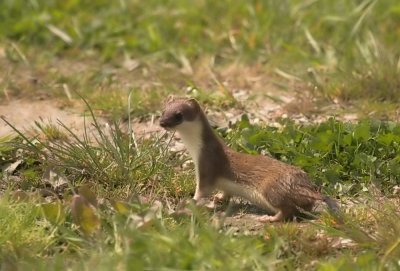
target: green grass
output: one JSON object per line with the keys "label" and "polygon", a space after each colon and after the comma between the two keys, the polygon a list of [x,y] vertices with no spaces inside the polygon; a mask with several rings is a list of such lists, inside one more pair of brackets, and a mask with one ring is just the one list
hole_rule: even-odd
{"label": "green grass", "polygon": [[[364,121],[358,124],[346,124],[333,120],[317,125],[300,126],[289,122],[283,123],[281,129],[251,125],[245,117],[230,129],[220,131],[232,146],[250,153],[267,151],[282,160],[302,166],[310,175],[313,181],[325,186],[325,190],[333,195],[340,195],[343,201],[343,213],[337,218],[324,212],[313,222],[298,223],[266,224],[264,229],[251,235],[246,232],[246,226],[238,232],[228,226],[223,226],[223,216],[188,205],[193,215],[179,216],[171,212],[182,199],[189,198],[194,188],[192,169],[181,171],[175,169],[185,158],[167,151],[166,138],[153,138],[146,141],[129,139],[116,126],[106,130],[95,123],[96,141],[91,141],[88,136],[80,139],[66,127],[61,126],[56,134],[68,134],[68,136],[29,139],[23,133],[24,143],[17,138],[4,139],[4,155],[11,163],[17,148],[24,153],[22,166],[11,174],[23,178],[22,172],[28,160],[33,161],[37,174],[49,168],[67,180],[68,185],[61,188],[53,182],[46,186],[40,182],[32,183],[27,192],[8,192],[9,196],[3,196],[1,228],[13,225],[1,244],[1,257],[7,260],[8,265],[28,269],[34,266],[39,270],[57,270],[69,267],[73,270],[92,268],[107,270],[116,266],[122,269],[235,270],[239,269],[264,270],[271,268],[284,270],[302,267],[322,270],[371,267],[375,270],[382,268],[396,269],[400,250],[398,201],[385,197],[399,181],[395,166],[400,141],[399,126],[394,123]],[[10,175],[2,176],[9,189],[15,189]],[[54,128],[40,127],[42,132],[54,135]],[[33,248],[21,254],[15,248],[33,246]],[[351,246],[341,245],[342,240],[351,240]],[[354,206],[346,207],[352,197],[355,202]],[[22,233],[25,238],[13,238]],[[378,188],[371,186],[371,182],[378,184]]]}
{"label": "green grass", "polygon": [[2,195],[0,206],[1,215],[0,220],[0,227],[2,234],[0,241],[0,260],[4,266],[7,262],[11,264],[20,258],[29,258],[42,252],[45,247],[51,243],[51,237],[46,229],[46,221],[38,221],[37,218],[41,212],[33,203],[14,203],[10,200],[7,200],[7,195]]}
{"label": "green grass", "polygon": [[[166,213],[167,206],[126,203],[123,211],[113,208],[106,202],[98,203],[96,214],[101,223],[100,229],[89,234],[85,234],[75,226],[70,211],[71,206],[67,200],[62,211],[65,217],[61,223],[51,219],[51,215],[42,212],[48,208],[49,203],[40,203],[37,197],[31,194],[31,201],[15,202],[8,197],[3,199],[1,207],[3,216],[0,224],[3,234],[1,246],[2,267],[9,266],[16,266],[23,269],[50,270],[61,270],[67,267],[77,270],[92,268],[107,270],[116,266],[122,269],[140,269],[217,270],[235,270],[240,269],[263,270],[270,268],[285,270],[301,267],[322,270],[340,270],[345,267],[360,270],[369,267],[374,269],[383,268],[396,269],[400,249],[398,236],[400,232],[398,222],[399,214],[395,203],[370,198],[368,203],[360,203],[342,217],[344,223],[332,224],[332,218],[327,215],[313,223],[289,223],[278,225],[266,225],[265,229],[256,235],[247,235],[242,232],[236,233],[228,228],[220,228],[215,224],[207,221],[215,221],[219,218],[193,208],[193,216],[177,218],[172,217]],[[339,245],[340,240],[353,240],[349,247]]]}
{"label": "green grass", "polygon": [[[12,68],[2,70],[8,75],[2,83],[4,91],[11,95],[20,95],[29,93],[28,89],[64,97],[63,84],[82,93],[93,93],[92,107],[108,112],[121,113],[128,92],[133,88],[157,94],[140,99],[146,104],[152,104],[166,93],[166,89],[180,90],[191,82],[200,83],[196,73],[204,59],[210,58],[208,66],[218,74],[226,66],[238,61],[250,66],[260,64],[268,72],[263,75],[271,77],[277,68],[300,78],[303,83],[301,88],[311,92],[324,101],[337,100],[381,117],[393,117],[391,110],[380,107],[374,101],[396,104],[399,100],[399,74],[398,61],[400,52],[397,43],[400,6],[396,0],[318,1],[223,1],[216,3],[208,1],[168,1],[161,4],[157,1],[95,1],[76,0],[64,1],[38,1],[6,0],[1,3],[0,22],[0,34],[4,57]],[[21,70],[33,72],[39,83],[20,82]],[[139,65],[136,71],[128,72],[123,68],[127,59],[135,59]],[[194,73],[180,74],[180,68]],[[143,87],[150,82],[157,82],[153,86]],[[103,95],[111,98],[104,102]],[[213,80],[207,77],[211,84]]]}
{"label": "green grass", "polygon": [[[99,50],[104,57],[112,57],[127,51],[136,54],[150,54],[159,53],[165,57],[173,58],[175,54],[181,52],[191,58],[207,53],[220,55],[229,54],[249,55],[254,58],[269,58],[271,54],[279,51],[305,56],[314,53],[317,60],[323,57],[328,45],[334,48],[349,48],[371,30],[379,39],[392,46],[396,44],[396,32],[379,31],[395,26],[399,19],[399,7],[396,1],[310,1],[274,2],[252,1],[247,2],[227,1],[216,3],[209,1],[169,1],[161,4],[157,1],[149,1],[145,4],[137,1],[121,1],[117,2],[99,1],[95,2],[80,0],[66,2],[52,1],[33,1],[26,3],[22,1],[4,1],[1,15],[2,23],[1,32],[5,38],[27,44],[28,42],[41,46],[46,45],[56,52],[78,48]],[[49,29],[49,26],[57,27],[59,32]],[[96,16],[92,13],[96,9]]]}

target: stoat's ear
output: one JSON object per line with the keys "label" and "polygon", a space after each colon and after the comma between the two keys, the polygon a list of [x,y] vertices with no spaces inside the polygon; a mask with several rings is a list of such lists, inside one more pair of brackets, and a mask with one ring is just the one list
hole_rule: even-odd
{"label": "stoat's ear", "polygon": [[168,96],[165,101],[164,103],[166,104],[173,101],[175,98],[176,97],[172,94],[168,95]]}
{"label": "stoat's ear", "polygon": [[194,98],[190,98],[187,100],[190,104],[195,105],[199,105],[198,101]]}
{"label": "stoat's ear", "polygon": [[190,106],[192,108],[196,110],[197,111],[202,111],[201,107],[197,100],[193,98],[189,98],[187,101],[187,102]]}

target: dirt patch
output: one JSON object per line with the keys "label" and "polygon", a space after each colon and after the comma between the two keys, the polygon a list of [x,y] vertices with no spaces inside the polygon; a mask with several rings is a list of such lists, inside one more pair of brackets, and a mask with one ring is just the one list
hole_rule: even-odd
{"label": "dirt patch", "polygon": [[[0,105],[0,115],[3,116],[13,125],[19,130],[24,131],[30,131],[35,124],[35,121],[42,121],[45,123],[50,123],[55,124],[59,121],[63,123],[73,131],[79,134],[83,132],[85,126],[85,119],[81,113],[68,108],[69,109],[63,108],[54,100],[36,100],[31,101],[27,100],[11,99],[6,103]],[[12,128],[2,121],[0,123],[0,136],[6,135],[14,132]],[[86,122],[88,122],[87,117]]]}
{"label": "dirt patch", "polygon": [[[186,67],[188,63],[155,63],[137,59],[127,59],[110,63],[98,63],[96,59],[88,58],[75,60],[67,57],[55,58],[45,64],[36,59],[34,55],[29,55],[30,65],[12,63],[4,56],[0,56],[0,63],[5,67],[10,66],[14,69],[0,69],[3,73],[0,80],[4,84],[4,94],[9,102],[0,108],[0,114],[9,116],[5,110],[13,110],[14,105],[22,114],[21,118],[34,119],[50,116],[55,119],[59,118],[69,124],[67,120],[74,115],[70,109],[64,113],[58,104],[54,104],[53,97],[64,98],[69,95],[69,89],[81,91],[92,87],[100,91],[121,90],[121,94],[130,89],[136,89],[143,92],[150,93],[161,88],[173,88],[182,94],[191,82],[197,87],[208,92],[214,92],[221,91],[221,86],[225,87],[242,106],[240,109],[229,109],[227,114],[223,113],[216,121],[218,125],[232,121],[242,114],[247,113],[251,118],[257,121],[271,122],[277,118],[284,116],[311,122],[316,117],[311,115],[318,106],[308,97],[302,98],[307,91],[307,87],[298,81],[288,79],[278,75],[262,64],[247,65],[235,62],[231,64],[218,66],[212,59],[204,57],[190,64],[190,68]],[[35,112],[30,116],[35,106],[40,108],[43,104],[50,114],[43,114]],[[22,110],[19,103],[28,103],[28,108]],[[22,101],[14,101],[15,97],[24,97]],[[38,105],[31,105],[31,101],[23,101],[28,99]],[[36,101],[39,96],[43,101]],[[0,133],[4,130],[2,126]]]}

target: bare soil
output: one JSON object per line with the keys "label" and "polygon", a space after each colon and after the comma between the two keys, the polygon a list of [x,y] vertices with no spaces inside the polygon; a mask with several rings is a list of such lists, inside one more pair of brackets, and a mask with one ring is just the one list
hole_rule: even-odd
{"label": "bare soil", "polygon": [[[3,116],[19,130],[24,131],[30,130],[34,125],[36,121],[55,124],[60,121],[76,132],[83,131],[85,120],[82,114],[76,110],[69,108],[62,108],[56,100],[41,100],[11,99],[4,104],[0,104],[0,115]],[[13,133],[13,129],[1,120],[0,127],[0,136]]]}

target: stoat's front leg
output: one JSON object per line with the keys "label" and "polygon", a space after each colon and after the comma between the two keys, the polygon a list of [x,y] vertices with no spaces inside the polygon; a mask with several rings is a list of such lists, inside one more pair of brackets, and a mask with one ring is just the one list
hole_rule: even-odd
{"label": "stoat's front leg", "polygon": [[193,199],[196,201],[198,201],[205,198],[208,198],[211,194],[214,188],[207,184],[204,184],[204,182],[198,181],[196,183],[196,188],[195,193]]}

